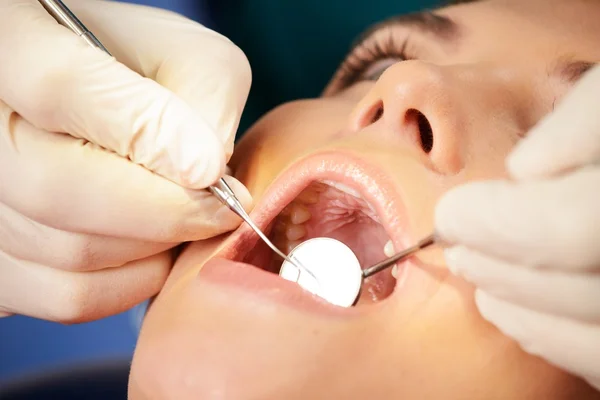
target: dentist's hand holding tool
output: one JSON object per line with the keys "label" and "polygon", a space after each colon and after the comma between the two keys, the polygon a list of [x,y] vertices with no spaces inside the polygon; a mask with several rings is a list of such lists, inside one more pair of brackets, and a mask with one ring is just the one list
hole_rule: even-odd
{"label": "dentist's hand holding tool", "polygon": [[[92,320],[120,312],[159,292],[172,264],[170,249],[181,242],[208,238],[237,227],[242,221],[205,189],[225,174],[225,167],[233,149],[233,139],[252,79],[246,56],[229,40],[185,18],[166,11],[113,2],[78,0],[65,2],[110,51],[117,60],[92,47],[55,21],[36,0],[5,0],[0,3],[0,111],[0,315],[21,314],[63,322]],[[252,201],[246,188],[232,178],[226,178],[240,200],[249,206]]]}
{"label": "dentist's hand holding tool", "polygon": [[446,250],[446,260],[450,269],[476,285],[476,303],[482,315],[504,333],[518,342],[524,350],[582,378],[600,390],[600,72],[600,67],[589,72],[552,113],[538,124],[507,158],[507,167],[512,181],[471,183],[452,190],[440,202],[436,211],[436,230],[441,237],[456,245]]}

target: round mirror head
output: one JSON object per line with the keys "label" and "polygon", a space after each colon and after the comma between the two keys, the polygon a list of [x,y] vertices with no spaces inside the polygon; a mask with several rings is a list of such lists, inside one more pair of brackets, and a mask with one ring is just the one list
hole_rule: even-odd
{"label": "round mirror head", "polygon": [[279,275],[285,279],[297,283],[306,290],[323,298],[333,304],[343,307],[349,307],[354,304],[359,294],[362,283],[362,271],[359,261],[351,249],[343,243],[334,239],[321,237],[311,239],[301,243],[290,252],[289,257],[293,260],[298,262],[313,274],[314,278],[307,273],[300,270],[287,261],[283,262]]}

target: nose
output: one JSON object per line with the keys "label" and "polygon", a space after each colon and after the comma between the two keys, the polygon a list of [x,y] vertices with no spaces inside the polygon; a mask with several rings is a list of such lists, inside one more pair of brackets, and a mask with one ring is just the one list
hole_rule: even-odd
{"label": "nose", "polygon": [[372,88],[353,110],[350,117],[350,132],[357,132],[377,124],[384,124],[383,129],[373,129],[377,134],[386,136],[392,140],[402,140],[429,159],[432,168],[441,174],[457,174],[463,167],[463,154],[460,137],[461,130],[466,128],[467,112],[463,105],[464,95],[460,95],[460,86],[449,68],[415,60],[397,63],[386,70]]}

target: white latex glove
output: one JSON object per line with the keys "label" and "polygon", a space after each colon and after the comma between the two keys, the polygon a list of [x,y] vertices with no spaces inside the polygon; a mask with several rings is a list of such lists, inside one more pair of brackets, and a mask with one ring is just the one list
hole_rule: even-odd
{"label": "white latex glove", "polygon": [[[90,320],[121,312],[159,292],[172,264],[169,249],[181,242],[207,238],[237,227],[241,221],[205,190],[197,190],[215,182],[224,172],[226,163],[232,151],[234,136],[250,85],[250,69],[245,55],[227,39],[172,12],[121,3],[84,0],[67,1],[68,5],[112,53],[116,60],[90,46],[70,31],[56,23],[35,0],[1,0],[0,5],[0,185],[0,314],[15,313],[64,322]],[[228,179],[241,200],[250,206],[250,196],[241,183]]]}
{"label": "white latex glove", "polygon": [[542,120],[514,150],[507,160],[507,167],[513,181],[482,182],[468,184],[451,191],[439,202],[436,212],[436,228],[441,236],[455,245],[446,250],[446,260],[450,269],[476,285],[476,303],[483,317],[497,326],[502,332],[516,340],[524,350],[585,379],[600,390],[600,114],[598,108],[600,97],[600,69],[596,68],[588,73],[552,114]]}

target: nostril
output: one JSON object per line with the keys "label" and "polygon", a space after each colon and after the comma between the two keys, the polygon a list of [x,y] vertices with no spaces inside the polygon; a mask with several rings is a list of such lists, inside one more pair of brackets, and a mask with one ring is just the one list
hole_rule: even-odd
{"label": "nostril", "polygon": [[428,120],[424,114],[418,112],[418,123],[420,135],[421,143],[424,151],[427,153],[431,152],[433,145],[433,135],[432,128]]}
{"label": "nostril", "polygon": [[368,125],[373,124],[379,120],[380,120],[383,115],[384,111],[384,106],[382,101],[381,101],[376,104],[376,105],[371,111],[369,116],[367,118],[370,124]]}
{"label": "nostril", "polygon": [[369,107],[365,107],[361,109],[356,119],[353,119],[354,130],[359,130],[367,127],[374,124],[382,118],[384,113],[384,108],[383,101],[379,100],[375,104],[371,104]]}
{"label": "nostril", "polygon": [[423,149],[426,153],[430,153],[433,147],[433,133],[431,125],[425,115],[419,111],[414,109],[407,110],[407,118],[411,119],[415,119],[418,127],[420,138],[421,145]]}

